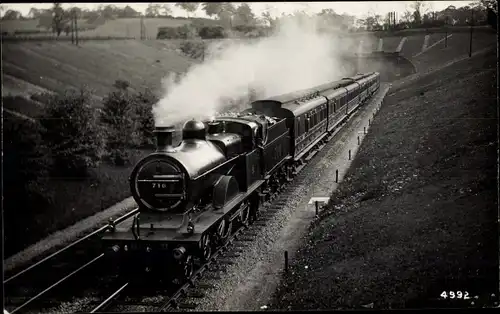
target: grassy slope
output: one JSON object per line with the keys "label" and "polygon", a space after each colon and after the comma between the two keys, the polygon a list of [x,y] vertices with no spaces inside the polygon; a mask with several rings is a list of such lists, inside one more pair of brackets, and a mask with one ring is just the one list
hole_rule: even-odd
{"label": "grassy slope", "polygon": [[[273,308],[288,309],[322,309],[351,308],[374,302],[374,308],[415,307],[429,305],[429,299],[438,298],[443,290],[467,290],[471,296],[480,295],[476,303],[487,302],[488,295],[498,289],[497,162],[496,53],[492,52],[457,64],[416,80],[410,88],[404,89],[387,98],[375,120],[345,180],[333,195],[330,208],[304,241],[305,247],[294,260],[291,274],[285,277],[283,286],[276,292]],[[434,307],[445,303],[434,302]],[[461,306],[457,303],[447,306]]]}
{"label": "grassy slope", "polygon": [[[128,80],[133,88],[141,90],[147,87],[161,93],[161,79],[171,72],[184,72],[193,64],[192,60],[169,49],[159,49],[144,42],[129,40],[131,41],[111,41],[83,42],[79,48],[66,42],[10,43],[3,43],[3,70],[5,74],[51,91],[60,92],[70,88],[79,88],[85,86],[94,90],[96,96],[105,97],[113,87],[113,83],[118,79]],[[8,92],[14,93],[20,88],[8,81],[3,88]],[[22,112],[24,108],[8,108]]]}

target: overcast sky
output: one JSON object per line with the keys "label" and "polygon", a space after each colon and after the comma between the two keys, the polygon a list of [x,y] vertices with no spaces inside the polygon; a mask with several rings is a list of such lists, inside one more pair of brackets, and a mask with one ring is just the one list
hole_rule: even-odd
{"label": "overcast sky", "polygon": [[[325,8],[330,8],[339,14],[345,13],[359,17],[364,17],[369,14],[377,14],[384,15],[391,11],[396,11],[400,17],[405,10],[410,8],[412,1],[376,1],[356,2],[259,2],[249,3],[253,11],[259,15],[268,8],[274,16],[283,13],[291,13],[295,11],[304,9],[313,12],[318,12]],[[137,11],[144,12],[149,3],[62,3],[63,8],[74,6],[85,8],[93,9],[102,4],[104,5],[111,4],[121,7],[129,5]],[[42,8],[50,8],[53,3],[9,3],[4,5],[6,9],[13,9],[19,11],[24,15],[27,15],[31,7]],[[425,1],[425,6],[431,10],[440,11],[451,5],[458,7],[467,5],[474,0],[467,1]],[[176,7],[171,2],[172,11],[174,16],[185,16],[186,12]],[[199,17],[206,17],[203,10],[200,7],[194,16]],[[240,3],[234,2],[235,6]]]}

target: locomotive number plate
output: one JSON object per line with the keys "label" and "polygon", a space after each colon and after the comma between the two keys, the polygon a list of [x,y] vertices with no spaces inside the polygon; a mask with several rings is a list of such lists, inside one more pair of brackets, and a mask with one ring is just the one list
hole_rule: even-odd
{"label": "locomotive number plate", "polygon": [[170,184],[163,182],[151,182],[151,187],[154,189],[166,189],[172,184]]}

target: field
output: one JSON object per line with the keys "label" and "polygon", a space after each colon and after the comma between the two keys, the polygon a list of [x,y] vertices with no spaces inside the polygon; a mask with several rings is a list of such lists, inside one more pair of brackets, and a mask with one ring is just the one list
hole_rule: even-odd
{"label": "field", "polygon": [[[94,95],[100,98],[105,97],[113,88],[113,83],[119,79],[129,81],[132,90],[142,91],[149,88],[161,95],[161,79],[172,72],[180,73],[185,71],[196,62],[164,46],[160,42],[150,43],[146,41],[126,40],[128,41],[94,41],[84,42],[78,47],[67,42],[43,42],[3,43],[3,57],[4,95],[19,95],[29,97],[30,91],[39,91],[46,90],[59,93],[69,89],[79,89],[85,86],[94,91]],[[32,108],[24,107],[6,107],[25,114],[30,115]]]}
{"label": "field", "polygon": [[[497,131],[498,113],[496,104],[497,94],[496,49],[490,51],[430,73],[415,75],[413,79],[396,82],[374,120],[369,132],[344,180],[331,198],[330,204],[303,240],[303,249],[298,253],[274,298],[271,309],[296,310],[323,309],[359,309],[365,307],[380,309],[471,306],[471,301],[477,306],[492,304],[498,289],[498,242]],[[442,300],[440,296],[443,291],[463,291],[471,300]],[[426,57],[436,63],[444,64],[451,59],[438,51]]]}
{"label": "field", "polygon": [[[39,19],[31,19],[29,20],[3,20],[0,22],[2,33],[6,33],[11,34],[18,32],[19,33],[34,33],[38,32],[43,33],[47,33],[52,32],[43,27],[36,27],[39,23]],[[79,29],[94,27],[93,25],[89,24],[83,19],[78,19],[77,24]]]}
{"label": "field", "polygon": [[[103,25],[95,25],[87,23],[85,20],[77,20],[78,29],[86,29],[79,32],[79,36],[82,38],[99,36],[103,37],[140,38],[141,22],[140,18],[119,18],[105,21]],[[202,25],[215,25],[218,21],[201,18],[194,19],[176,18],[144,18],[145,33],[147,39],[154,39],[156,38],[159,27],[177,27],[189,24]],[[41,32],[40,36],[48,34],[45,28],[37,28],[38,20],[27,20],[5,21],[1,22],[2,31],[11,34],[18,30],[19,33],[28,32]],[[66,36],[64,32],[59,36],[63,39],[71,38],[71,35]],[[36,37],[38,34],[30,34],[30,36]]]}

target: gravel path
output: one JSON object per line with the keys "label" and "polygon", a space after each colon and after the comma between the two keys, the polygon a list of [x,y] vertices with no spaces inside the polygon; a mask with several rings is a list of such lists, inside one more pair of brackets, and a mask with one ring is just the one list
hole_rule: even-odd
{"label": "gravel path", "polygon": [[284,251],[288,251],[290,260],[294,258],[294,253],[298,248],[299,241],[305,234],[310,223],[314,219],[315,213],[314,206],[308,204],[310,197],[329,196],[332,189],[336,189],[335,176],[335,171],[339,170],[339,181],[343,176],[351,162],[348,158],[349,149],[353,158],[357,150],[358,135],[361,141],[364,137],[363,128],[368,128],[368,120],[371,119],[380,100],[375,98],[369,105],[355,115],[324,149],[327,149],[323,158],[317,160],[322,156],[317,156],[304,170],[307,174],[304,184],[296,188],[292,197],[287,202],[261,230],[257,239],[246,248],[241,256],[237,258],[220,280],[216,281],[214,289],[208,292],[195,311],[232,310],[257,310],[265,308],[280,281],[284,263]]}

